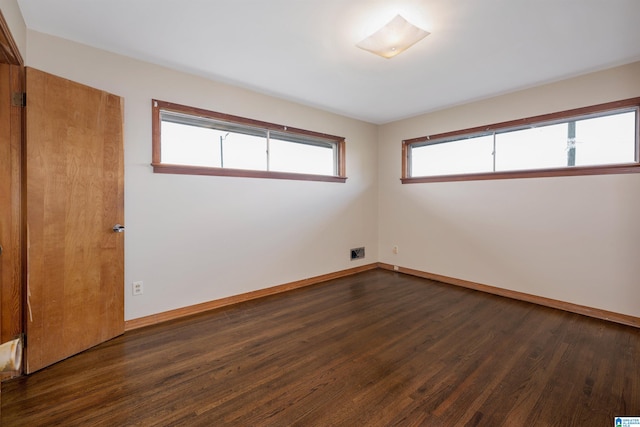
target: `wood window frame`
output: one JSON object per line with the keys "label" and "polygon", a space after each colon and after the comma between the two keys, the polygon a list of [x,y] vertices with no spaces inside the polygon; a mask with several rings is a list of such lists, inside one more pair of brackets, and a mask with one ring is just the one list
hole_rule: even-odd
{"label": "wood window frame", "polygon": [[572,176],[640,173],[639,155],[640,151],[640,132],[639,128],[640,116],[639,110],[636,120],[636,149],[635,162],[622,164],[587,166],[574,166],[557,168],[475,173],[443,175],[439,176],[411,177],[409,159],[411,147],[429,140],[447,139],[486,132],[502,130],[572,118],[591,114],[604,113],[615,110],[634,107],[640,109],[640,97],[628,99],[536,116],[488,125],[409,139],[402,141],[402,173],[401,180],[402,184],[441,182],[483,180]]}
{"label": "wood window frame", "polygon": [[[259,178],[330,182],[341,183],[346,182],[345,138],[337,136],[300,129],[242,117],[174,103],[152,99],[152,165],[154,173],[180,174]],[[252,170],[201,166],[180,165],[163,163],[161,156],[161,111],[166,111],[184,114],[253,127],[258,127],[270,130],[329,140],[336,143],[337,151],[336,155],[337,167],[337,175],[322,175],[286,172]]]}

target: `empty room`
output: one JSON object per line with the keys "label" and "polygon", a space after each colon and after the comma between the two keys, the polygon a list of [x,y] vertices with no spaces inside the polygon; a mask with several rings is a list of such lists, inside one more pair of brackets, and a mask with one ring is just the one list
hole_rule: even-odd
{"label": "empty room", "polygon": [[1,425],[6,426],[65,425],[232,426],[618,426],[640,424],[640,65],[640,3],[634,0],[271,0],[97,0],[0,0],[0,290]]}

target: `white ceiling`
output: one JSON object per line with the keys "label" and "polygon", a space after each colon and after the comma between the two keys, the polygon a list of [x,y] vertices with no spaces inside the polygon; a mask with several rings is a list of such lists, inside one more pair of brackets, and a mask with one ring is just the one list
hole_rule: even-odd
{"label": "white ceiling", "polygon": [[[118,53],[374,123],[379,124],[580,74],[640,60],[640,0],[90,0],[18,0],[28,28]],[[394,17],[398,12],[415,25],[430,31],[431,35],[395,58],[385,59],[357,48],[355,44]]]}

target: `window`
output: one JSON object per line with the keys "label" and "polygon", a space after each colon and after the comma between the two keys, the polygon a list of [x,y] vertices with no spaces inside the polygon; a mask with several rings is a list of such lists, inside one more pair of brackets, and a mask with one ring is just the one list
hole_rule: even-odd
{"label": "window", "polygon": [[403,141],[403,183],[513,178],[640,172],[639,155],[639,117],[640,97],[601,105],[437,135]]}
{"label": "window", "polygon": [[344,138],[205,110],[161,101],[153,100],[153,167],[155,173],[167,173],[251,177],[340,182],[345,182],[345,145]]}

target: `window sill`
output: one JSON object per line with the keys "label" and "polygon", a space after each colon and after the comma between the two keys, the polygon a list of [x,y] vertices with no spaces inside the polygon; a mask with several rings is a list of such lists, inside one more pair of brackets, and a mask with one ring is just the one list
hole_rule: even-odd
{"label": "window sill", "polygon": [[442,182],[467,181],[484,180],[511,179],[574,176],[597,175],[617,174],[640,173],[640,164],[634,163],[632,164],[597,166],[588,166],[564,168],[499,172],[447,175],[423,177],[409,177],[401,178],[402,184]]}
{"label": "window sill", "polygon": [[284,172],[262,171],[235,169],[228,169],[212,167],[151,163],[154,173],[178,174],[197,175],[220,176],[237,177],[260,178],[311,181],[345,183],[347,177],[294,173]]}

